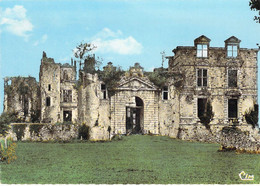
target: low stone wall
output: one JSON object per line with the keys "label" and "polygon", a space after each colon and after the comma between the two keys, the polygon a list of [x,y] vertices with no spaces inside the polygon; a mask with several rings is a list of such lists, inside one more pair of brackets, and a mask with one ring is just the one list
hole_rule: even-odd
{"label": "low stone wall", "polygon": [[[74,124],[53,124],[31,123],[12,123],[9,132],[8,136],[9,136],[15,141],[21,140],[22,141],[69,141],[75,139],[82,139],[82,135],[79,131],[82,125]],[[88,134],[85,135],[85,137],[88,136],[87,138],[92,141],[109,140],[110,138],[108,131],[101,127],[94,127],[88,129]],[[83,140],[84,138],[84,133],[83,135]]]}
{"label": "low stone wall", "polygon": [[[229,149],[234,149],[238,151],[239,152],[243,152],[260,153],[260,141],[258,140],[259,136],[259,133],[257,136],[254,132],[246,131],[242,131],[241,129],[233,127],[224,127],[221,132],[220,139],[220,144],[222,145],[222,149],[224,150]],[[255,129],[255,131],[259,131],[259,129]]]}
{"label": "low stone wall", "polygon": [[227,149],[231,149],[236,150],[241,152],[245,152],[260,153],[260,139],[259,128],[253,128],[249,125],[243,126],[236,126],[236,127],[221,125],[211,125],[210,129],[208,129],[204,126],[200,124],[195,124],[197,125],[184,125],[179,127],[178,138],[184,140],[195,141],[208,142],[217,143],[221,144],[223,150]]}

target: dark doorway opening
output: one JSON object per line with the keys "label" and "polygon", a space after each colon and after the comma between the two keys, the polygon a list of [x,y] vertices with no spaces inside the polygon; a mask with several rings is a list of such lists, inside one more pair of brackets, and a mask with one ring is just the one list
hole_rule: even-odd
{"label": "dark doorway opening", "polygon": [[143,123],[143,101],[139,97],[135,97],[135,106],[127,107],[126,108],[126,133],[129,134],[138,134],[142,133]]}
{"label": "dark doorway opening", "polygon": [[63,111],[63,121],[66,122],[71,122],[72,120],[72,111]]}
{"label": "dark doorway opening", "polygon": [[228,102],[228,118],[232,119],[236,119],[238,116],[238,110],[237,103],[237,99],[229,99]]}

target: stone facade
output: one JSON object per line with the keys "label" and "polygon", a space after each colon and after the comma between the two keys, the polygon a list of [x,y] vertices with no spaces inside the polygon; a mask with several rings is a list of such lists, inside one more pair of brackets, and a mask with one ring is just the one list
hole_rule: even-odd
{"label": "stone facade", "polygon": [[[80,66],[79,75],[79,80],[76,80],[76,63],[72,61],[71,65],[67,64],[63,65],[55,62],[44,53],[41,63],[40,72],[40,81],[38,87],[40,94],[40,123],[70,122],[88,125],[91,129],[90,140],[105,140],[116,134],[130,134],[134,133],[166,135],[176,138],[187,139],[207,138],[217,133],[224,127],[236,124],[239,128],[246,128],[250,125],[245,121],[245,112],[255,108],[257,101],[257,55],[258,49],[250,49],[240,48],[240,40],[233,36],[226,40],[224,47],[211,47],[209,38],[201,36],[194,41],[194,46],[178,46],[173,51],[175,55],[169,57],[169,66],[164,73],[169,75],[164,87],[157,87],[146,74],[141,66],[137,63],[126,72],[118,82],[113,94],[109,94],[106,85],[99,77],[98,73],[90,73]],[[207,102],[211,104],[214,115],[209,124],[209,130],[202,124],[199,116],[205,114]],[[13,103],[8,101],[10,95],[5,93],[5,111],[12,107]],[[104,68],[114,68],[111,62]]]}

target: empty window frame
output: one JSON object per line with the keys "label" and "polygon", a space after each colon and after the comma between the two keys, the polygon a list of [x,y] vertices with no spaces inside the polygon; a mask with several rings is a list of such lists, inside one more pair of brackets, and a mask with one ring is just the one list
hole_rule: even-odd
{"label": "empty window frame", "polygon": [[238,107],[237,103],[238,103],[237,101],[239,100],[235,99],[228,99],[228,118],[237,118],[238,116]]}
{"label": "empty window frame", "polygon": [[48,91],[51,91],[51,84],[48,84]]}
{"label": "empty window frame", "polygon": [[107,89],[105,84],[101,84],[102,100],[103,99],[107,99]]}
{"label": "empty window frame", "polygon": [[237,87],[237,70],[228,70],[228,87]]}
{"label": "empty window frame", "polygon": [[207,44],[197,44],[197,57],[207,57],[208,55],[208,48]]}
{"label": "empty window frame", "polygon": [[197,109],[197,115],[199,118],[205,115],[207,110],[206,111],[207,107],[207,98],[198,98]]}
{"label": "empty window frame", "polygon": [[63,90],[63,102],[72,102],[72,90]]}
{"label": "empty window frame", "polygon": [[71,122],[72,120],[72,111],[63,111],[63,121],[66,122]]}
{"label": "empty window frame", "polygon": [[50,106],[51,105],[51,101],[50,97],[46,97],[46,106]]}
{"label": "empty window frame", "polygon": [[197,86],[200,87],[206,87],[207,85],[207,69],[197,69]]}
{"label": "empty window frame", "polygon": [[238,50],[238,46],[236,45],[229,45],[231,44],[227,45],[227,57],[232,57],[230,58],[234,57],[233,58],[237,57]]}
{"label": "empty window frame", "polygon": [[168,100],[168,86],[164,86],[162,90],[162,99],[164,100]]}

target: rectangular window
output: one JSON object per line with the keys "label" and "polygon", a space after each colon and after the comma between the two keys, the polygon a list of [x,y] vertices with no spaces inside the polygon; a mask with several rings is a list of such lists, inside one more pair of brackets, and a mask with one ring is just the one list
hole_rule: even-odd
{"label": "rectangular window", "polygon": [[237,87],[237,70],[228,70],[228,87]]}
{"label": "rectangular window", "polygon": [[237,45],[227,45],[227,57],[235,57],[233,58],[237,57],[237,53],[238,49]]}
{"label": "rectangular window", "polygon": [[48,87],[48,91],[51,91],[51,84],[49,84]]}
{"label": "rectangular window", "polygon": [[208,46],[205,44],[197,44],[197,57],[207,57],[208,50]]}
{"label": "rectangular window", "polygon": [[46,106],[50,106],[51,105],[51,101],[50,97],[46,97]]}
{"label": "rectangular window", "polygon": [[63,102],[72,102],[72,90],[63,90]]}
{"label": "rectangular window", "polygon": [[197,86],[200,87],[206,87],[207,85],[207,69],[197,69]]}
{"label": "rectangular window", "polygon": [[72,111],[63,111],[63,121],[66,122],[71,122],[72,120]]}
{"label": "rectangular window", "polygon": [[205,98],[199,98],[198,100],[197,109],[198,117],[202,117],[205,113],[206,115],[206,109],[207,99]]}
{"label": "rectangular window", "polygon": [[164,100],[168,100],[168,87],[166,86],[164,86],[162,90],[162,99]]}
{"label": "rectangular window", "polygon": [[228,102],[228,118],[237,118],[238,116],[238,112],[237,99],[229,99]]}
{"label": "rectangular window", "polygon": [[101,84],[101,90],[103,99],[106,99],[107,97],[107,92],[106,85],[105,84]]}

